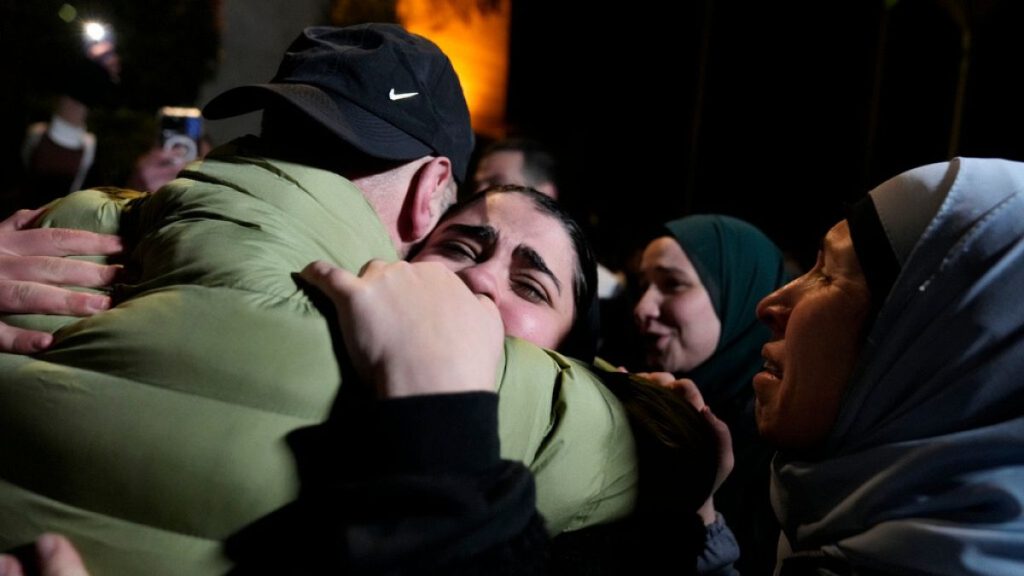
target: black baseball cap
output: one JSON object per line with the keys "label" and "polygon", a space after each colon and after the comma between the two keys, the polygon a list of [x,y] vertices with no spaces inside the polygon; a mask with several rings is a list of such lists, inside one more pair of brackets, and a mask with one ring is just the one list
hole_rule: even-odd
{"label": "black baseball cap", "polygon": [[433,42],[393,24],[372,23],[339,28],[322,26],[306,28],[287,50],[276,74],[270,82],[233,88],[213,98],[203,109],[204,117],[215,120],[240,115],[283,102],[292,105],[357,149],[374,158],[401,161],[432,155],[446,156],[451,160],[456,180],[464,181],[474,143],[468,108],[456,73],[449,59]]}

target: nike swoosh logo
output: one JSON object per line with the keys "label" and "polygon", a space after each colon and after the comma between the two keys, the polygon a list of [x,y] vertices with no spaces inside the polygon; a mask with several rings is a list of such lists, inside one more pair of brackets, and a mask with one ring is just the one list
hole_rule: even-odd
{"label": "nike swoosh logo", "polygon": [[389,93],[390,100],[395,101],[412,97],[418,95],[418,92],[398,93],[395,92],[394,88],[392,88]]}

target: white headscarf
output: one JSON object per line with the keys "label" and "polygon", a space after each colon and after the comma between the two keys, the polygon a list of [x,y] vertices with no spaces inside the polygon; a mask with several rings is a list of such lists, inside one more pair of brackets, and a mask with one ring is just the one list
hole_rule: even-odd
{"label": "white headscarf", "polygon": [[[956,159],[951,162],[912,170],[879,186],[871,193],[881,221],[902,268],[871,329],[821,460],[793,461],[780,454],[774,462],[772,496],[790,547],[796,552],[821,552],[866,569],[903,574],[1024,575],[1024,164],[1002,160]],[[934,214],[927,223],[914,215],[923,209]]]}

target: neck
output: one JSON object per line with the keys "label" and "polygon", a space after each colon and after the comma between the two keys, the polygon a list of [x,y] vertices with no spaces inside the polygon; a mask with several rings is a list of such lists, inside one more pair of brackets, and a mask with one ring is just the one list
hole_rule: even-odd
{"label": "neck", "polygon": [[378,173],[349,179],[362,191],[364,197],[371,206],[386,229],[399,256],[404,259],[411,248],[411,244],[403,241],[399,229],[399,224],[409,184],[407,179],[404,183],[397,173],[400,169],[396,169]]}

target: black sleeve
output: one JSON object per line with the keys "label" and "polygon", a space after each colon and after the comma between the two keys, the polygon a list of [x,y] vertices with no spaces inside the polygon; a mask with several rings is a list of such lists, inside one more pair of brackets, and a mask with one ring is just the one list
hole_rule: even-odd
{"label": "black sleeve", "polygon": [[533,475],[520,463],[501,460],[497,430],[497,396],[492,393],[468,393],[413,397],[377,402],[364,407],[362,432],[333,436],[344,444],[334,453],[348,459],[337,471],[334,482],[317,481],[318,490],[306,494],[257,531],[263,536],[247,541],[240,571],[266,571],[270,564],[301,571],[360,574],[442,573],[447,574],[543,574],[547,551],[547,534],[536,510]]}

